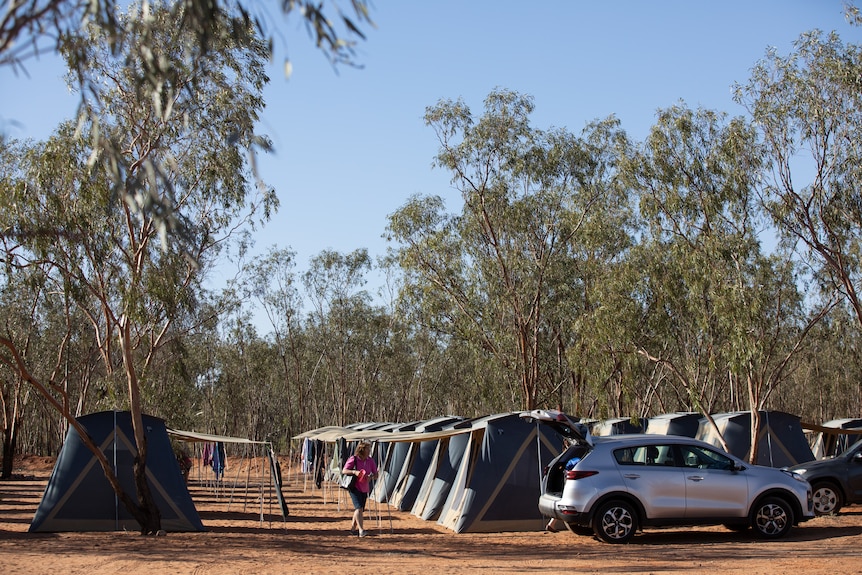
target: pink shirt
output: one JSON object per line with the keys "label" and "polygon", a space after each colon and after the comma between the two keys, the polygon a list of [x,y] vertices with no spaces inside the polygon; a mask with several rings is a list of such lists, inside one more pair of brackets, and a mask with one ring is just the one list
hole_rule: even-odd
{"label": "pink shirt", "polygon": [[365,473],[358,476],[355,485],[357,490],[364,493],[370,493],[370,484],[369,475],[377,475],[378,469],[374,460],[370,457],[366,457],[365,459],[361,459],[355,456],[350,456],[345,464],[344,469],[364,471]]}

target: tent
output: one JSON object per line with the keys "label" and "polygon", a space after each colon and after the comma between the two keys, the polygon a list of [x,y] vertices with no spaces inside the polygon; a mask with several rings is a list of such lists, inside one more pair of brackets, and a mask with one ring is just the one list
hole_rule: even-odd
{"label": "tent", "polygon": [[623,434],[644,433],[645,421],[641,421],[631,418],[612,418],[606,420],[594,422],[590,426],[590,433],[595,436],[605,436]]}
{"label": "tent", "polygon": [[[70,428],[39,506],[29,528],[30,532],[101,531],[140,531],[140,526],[117,498],[94,454],[86,447],[75,429]],[[145,415],[143,419],[148,446],[147,477],[154,499],[161,513],[163,529],[167,531],[205,531],[184,481],[163,420]],[[130,412],[106,411],[83,416],[77,419],[113,465],[114,472],[125,492],[135,496],[133,461],[136,453]]]}
{"label": "tent", "polygon": [[817,460],[836,456],[843,452],[857,441],[862,438],[862,419],[852,418],[846,418],[827,421],[820,426],[803,423],[802,428],[818,432],[812,444],[812,451]]}
{"label": "tent", "polygon": [[[381,502],[389,502],[397,486],[410,451],[411,442],[390,442],[387,437],[380,437],[374,441],[376,445],[377,462],[379,469],[379,476],[371,495],[372,499]],[[421,422],[412,422],[403,424],[391,430],[393,434],[414,432]]]}
{"label": "tent", "polygon": [[563,438],[546,426],[528,423],[517,412],[487,416],[471,423],[467,445],[437,523],[457,532],[499,532],[541,529],[544,521],[537,504],[540,493],[540,475],[542,467],[562,451]]}
{"label": "tent", "polygon": [[[760,428],[757,432],[758,450],[757,464],[774,467],[790,466],[813,460],[814,456],[805,437],[799,417],[781,411],[760,411]],[[731,454],[748,462],[751,450],[751,411],[741,411],[728,413],[716,414],[712,416]],[[705,417],[700,423],[696,438],[718,446],[722,446],[715,430]]]}
{"label": "tent", "polygon": [[646,422],[646,433],[652,434],[673,435],[678,435],[692,438],[696,436],[699,428],[700,421],[703,417],[700,413],[686,412],[676,412],[656,416],[649,418]]}

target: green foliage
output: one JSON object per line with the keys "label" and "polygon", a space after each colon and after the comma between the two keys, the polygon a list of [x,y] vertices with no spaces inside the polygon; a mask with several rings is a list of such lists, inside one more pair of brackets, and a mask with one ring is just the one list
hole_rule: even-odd
{"label": "green foliage", "polygon": [[[127,202],[131,211],[155,225],[163,248],[173,241],[193,260],[199,255],[189,215],[176,210],[176,198],[186,192],[174,175],[188,166],[178,167],[172,154],[152,154],[130,159],[119,141],[125,133],[115,131],[122,122],[106,123],[105,113],[118,113],[107,100],[98,64],[111,61],[120,75],[112,77],[124,86],[135,103],[143,105],[166,126],[179,127],[192,115],[208,109],[214,102],[200,100],[201,109],[193,110],[194,95],[207,92],[213,83],[221,84],[223,101],[214,106],[221,113],[211,131],[199,124],[196,144],[206,146],[223,138],[221,122],[234,122],[237,129],[226,137],[244,148],[253,165],[255,151],[271,149],[269,140],[253,135],[247,122],[253,123],[262,104],[257,94],[267,80],[261,69],[273,52],[273,38],[277,36],[269,27],[267,11],[253,3],[237,1],[183,0],[133,3],[124,17],[115,0],[45,0],[10,4],[0,25],[0,64],[23,70],[24,60],[43,51],[60,51],[69,63],[69,85],[82,95],[78,122],[89,125],[92,150],[90,164],[100,161],[113,185],[113,193]],[[336,6],[302,0],[285,0],[281,5],[284,15],[299,14],[312,38],[334,65],[353,65],[356,41],[364,39],[363,26],[373,26],[366,0],[351,0],[352,13],[344,13]],[[230,85],[231,79],[240,84],[251,81],[251,100],[237,102]],[[232,147],[233,154],[211,156],[238,171],[245,160],[235,156],[239,149]],[[261,205],[265,218],[276,205],[272,192]],[[153,144],[163,133],[155,128],[139,144]],[[206,184],[207,170],[199,165],[195,185]],[[230,197],[225,190],[216,190],[221,202]],[[223,70],[234,77],[216,78]],[[224,153],[215,146],[209,150],[214,154]],[[185,106],[177,105],[185,97]],[[37,228],[27,233],[41,233]]]}
{"label": "green foliage", "polygon": [[862,133],[862,49],[854,45],[844,45],[836,34],[825,36],[815,31],[803,35],[796,43],[796,52],[784,57],[772,50],[753,70],[748,84],[737,87],[737,99],[748,108],[764,142],[766,160],[771,170],[764,174],[762,193],[767,210],[786,245],[803,256],[815,279],[825,292],[844,296],[862,326],[860,250],[862,246],[862,196],[859,185],[862,161],[859,144]]}

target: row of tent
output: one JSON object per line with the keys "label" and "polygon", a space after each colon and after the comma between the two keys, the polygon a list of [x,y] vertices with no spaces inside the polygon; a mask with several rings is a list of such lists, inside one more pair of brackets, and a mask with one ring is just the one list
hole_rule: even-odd
{"label": "row of tent", "polygon": [[[518,413],[506,413],[471,419],[447,416],[408,424],[370,423],[316,429],[295,437],[303,442],[303,470],[323,480],[335,479],[358,440],[372,441],[381,475],[372,494],[373,499],[459,532],[496,532],[540,529],[543,521],[536,506],[542,469],[562,450],[563,438],[548,426],[529,422]],[[117,500],[96,459],[72,427],[69,432],[30,527],[30,532],[139,530],[138,525]],[[144,415],[148,446],[147,478],[162,515],[162,526],[169,531],[205,530],[185,484],[170,439],[199,443],[241,443],[248,449],[264,450],[270,461],[270,475],[284,518],[289,513],[281,491],[281,470],[270,442],[171,430],[162,419]],[[783,412],[761,412],[758,463],[780,467],[836,454],[862,435],[862,419],[835,420],[819,426],[801,423],[799,418]],[[132,466],[136,451],[129,412],[106,411],[77,418],[110,461],[125,491],[134,493]],[[714,429],[697,413],[674,413],[638,421],[623,418],[589,423],[592,435],[647,432],[692,436],[720,445]],[[750,451],[750,412],[739,412],[712,416],[732,453],[746,460]],[[817,432],[810,446],[804,431]]]}
{"label": "row of tent", "polygon": [[371,494],[372,499],[412,513],[425,520],[433,520],[456,532],[497,532],[535,530],[542,526],[542,518],[537,509],[541,468],[562,451],[563,438],[548,427],[529,423],[515,413],[504,413],[468,420],[456,417],[444,417],[422,422],[378,425],[360,424],[344,427],[330,427],[309,431],[294,438],[303,441],[303,458],[315,474],[326,473],[326,479],[334,479],[358,441],[370,441],[373,445],[372,456],[376,459],[380,472]]}
{"label": "row of tent", "polygon": [[[564,438],[548,426],[531,422],[514,411],[473,419],[446,417],[404,424],[366,423],[315,429],[294,437],[302,442],[303,469],[321,481],[336,482],[345,462],[359,441],[368,441],[381,472],[371,494],[372,499],[441,525],[456,532],[504,532],[542,529],[544,520],[537,508],[542,470],[562,449]],[[587,422],[591,434],[597,436],[625,433],[673,434],[693,437],[721,447],[720,433],[732,454],[748,461],[751,448],[751,413],[746,411],[712,415],[715,427],[697,413],[672,413],[638,421],[626,418]],[[799,417],[779,411],[762,411],[759,418],[757,464],[781,468],[815,459],[806,429],[816,428],[827,443],[845,431],[832,421],[819,427],[803,424]]]}
{"label": "row of tent", "polygon": [[[761,411],[757,433],[758,449],[756,464],[773,467],[782,467],[835,456],[843,452],[862,437],[862,419],[852,418],[834,419],[820,425],[804,422],[797,416],[782,411]],[[715,428],[700,413],[670,413],[639,421],[628,418],[619,418],[596,422],[591,427],[592,435],[608,435],[622,433],[672,434],[696,438],[720,447],[722,437],[730,453],[746,461],[750,460],[751,446],[751,421],[752,415],[750,411],[739,411],[712,415]]]}

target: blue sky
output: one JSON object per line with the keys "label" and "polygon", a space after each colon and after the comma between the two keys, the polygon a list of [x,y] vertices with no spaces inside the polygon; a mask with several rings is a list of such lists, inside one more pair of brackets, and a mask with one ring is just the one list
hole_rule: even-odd
{"label": "blue sky", "polygon": [[[536,107],[532,122],[535,128],[563,127],[577,134],[590,121],[616,114],[631,137],[641,140],[655,120],[655,111],[679,102],[741,115],[731,98],[733,82],[745,82],[753,65],[773,46],[786,55],[801,33],[815,28],[838,32],[845,42],[860,43],[862,30],[844,21],[842,0],[599,1],[431,0],[372,0],[372,16],[377,25],[357,49],[362,69],[340,68],[337,74],[316,49],[297,20],[276,19],[281,32],[260,130],[271,137],[277,151],[259,162],[264,180],[276,189],[282,203],[278,215],[255,236],[259,252],[273,245],[295,249],[299,271],[304,271],[309,258],[327,248],[346,253],[364,247],[374,256],[384,254],[386,218],[414,194],[442,195],[452,211],[459,209],[459,195],[449,185],[449,174],[431,167],[438,146],[433,131],[423,124],[424,109],[444,98],[463,98],[475,113],[482,113],[484,97],[497,87],[533,96]],[[44,138],[75,109],[76,98],[67,93],[55,60],[47,58],[27,62],[30,78],[17,77],[7,68],[0,69],[0,128],[13,137]],[[293,75],[286,80],[281,70],[286,49],[293,63]]]}

